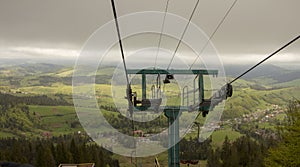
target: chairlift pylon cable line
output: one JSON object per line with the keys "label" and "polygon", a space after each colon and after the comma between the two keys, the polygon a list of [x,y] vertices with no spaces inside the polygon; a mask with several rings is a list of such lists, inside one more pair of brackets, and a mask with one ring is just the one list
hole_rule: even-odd
{"label": "chairlift pylon cable line", "polygon": [[225,20],[228,16],[232,10],[235,5],[236,5],[237,1],[238,0],[235,0],[225,14],[217,26],[213,32],[210,36],[208,40],[207,40],[205,44],[202,48],[200,52],[191,65],[190,64],[189,70],[191,70],[194,65],[199,58],[202,54],[208,45],[209,43],[212,39],[221,26],[224,22]]}
{"label": "chairlift pylon cable line", "polygon": [[[119,42],[120,49],[123,63],[124,69],[125,72],[127,85],[126,96],[128,103],[128,109],[130,113],[131,118],[132,132],[133,138],[134,136],[134,129],[135,131],[133,116],[133,110],[132,101],[130,100],[132,97],[131,85],[130,84],[128,75],[126,63],[124,53],[122,42],[122,40],[119,27],[117,14],[115,5],[114,0],[111,0],[111,2],[114,18],[117,31]],[[134,148],[136,148],[136,143],[134,139]]]}
{"label": "chairlift pylon cable line", "polygon": [[116,9],[115,5],[114,0],[111,0],[112,7],[115,23],[118,37],[120,50],[121,52],[122,59],[125,73],[126,76],[127,86],[131,85],[130,84],[128,76],[126,63],[125,58],[123,47],[122,40],[121,36],[120,31],[118,20]]}
{"label": "chairlift pylon cable line", "polygon": [[231,84],[243,76],[251,71],[264,62],[270,58],[278,53],[282,50],[298,40],[300,37],[300,35],[299,35],[293,39],[289,42],[287,43],[283,46],[278,49],[262,60],[258,63],[253,66],[243,73],[234,79],[230,82],[227,84]]}
{"label": "chairlift pylon cable line", "polygon": [[168,65],[167,69],[168,71],[172,63],[177,52],[179,47],[186,32],[189,26],[195,12],[198,6],[200,0],[197,0],[197,1],[191,14],[188,22],[186,25],[184,30],[179,41],[178,41],[175,51],[174,51],[171,59]]}
{"label": "chairlift pylon cable line", "polygon": [[[200,52],[199,54],[198,52],[198,56],[194,59],[193,63],[189,66],[189,70],[191,70],[194,65],[201,55],[205,49],[208,45],[211,40],[219,29],[224,22],[225,20],[228,16],[232,10],[235,5],[236,5],[237,1],[238,0],[234,0],[233,2],[224,15],[218,24],[213,32],[210,36],[208,40],[207,40],[205,44],[202,48]],[[174,54],[173,56],[175,56]]]}
{"label": "chairlift pylon cable line", "polygon": [[165,21],[168,9],[169,3],[170,0],[167,0],[164,14],[163,21],[162,25],[159,39],[158,46],[156,54],[154,69],[156,69],[157,64],[157,60],[159,52],[159,50],[161,46],[161,41],[162,37],[165,24]]}

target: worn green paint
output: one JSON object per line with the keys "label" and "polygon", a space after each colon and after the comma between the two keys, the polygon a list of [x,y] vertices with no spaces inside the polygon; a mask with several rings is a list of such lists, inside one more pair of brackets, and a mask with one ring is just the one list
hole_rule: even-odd
{"label": "worn green paint", "polygon": [[204,86],[203,75],[199,75],[198,78],[199,93],[199,94],[201,98],[198,99],[202,100],[198,102],[202,102],[204,99]]}
{"label": "worn green paint", "polygon": [[146,99],[146,74],[142,74],[142,99]]}
{"label": "worn green paint", "polygon": [[164,111],[165,116],[168,118],[169,129],[168,127],[168,143],[169,147],[168,152],[168,166],[171,167],[178,167],[180,166],[179,147],[179,124],[180,108],[168,108],[164,109]]}

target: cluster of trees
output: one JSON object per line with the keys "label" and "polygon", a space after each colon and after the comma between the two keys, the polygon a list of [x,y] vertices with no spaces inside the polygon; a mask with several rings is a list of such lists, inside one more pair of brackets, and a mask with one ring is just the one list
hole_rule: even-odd
{"label": "cluster of trees", "polygon": [[232,142],[226,136],[225,140],[221,148],[213,149],[211,144],[212,142],[212,138],[209,138],[200,144],[197,139],[190,138],[189,140],[185,139],[180,141],[180,155],[181,160],[190,161],[192,162],[196,160],[207,160],[207,167],[238,167],[243,166],[256,167],[260,167],[264,166],[264,159],[267,154],[268,148],[262,142],[258,142],[254,140],[248,136],[243,136]]}
{"label": "cluster of trees", "polygon": [[266,135],[253,135],[252,133],[248,133],[248,135],[243,136],[232,142],[229,141],[227,137],[226,137],[222,147],[215,150],[211,149],[208,155],[207,161],[208,163],[208,167],[226,167],[251,166],[255,167],[264,166],[268,167],[279,166],[300,166],[300,161],[299,157],[300,153],[300,145],[299,141],[300,131],[300,101],[291,101],[286,112],[286,119],[284,123],[277,128],[276,138]]}
{"label": "cluster of trees", "polygon": [[221,148],[217,148],[216,150],[210,150],[207,161],[208,165],[208,167],[235,167],[244,166],[257,167],[264,166],[263,161],[265,154],[266,156],[267,148],[263,144],[256,141],[252,139],[248,136],[243,136],[232,142],[230,142],[227,136]]}
{"label": "cluster of trees", "polygon": [[120,112],[117,110],[119,109],[115,107],[110,105],[100,105],[100,109],[103,109],[109,111],[116,112]]}
{"label": "cluster of trees", "polygon": [[250,88],[256,90],[269,90],[269,89],[262,85],[258,84],[257,84],[250,85]]}
{"label": "cluster of trees", "polygon": [[[72,85],[72,83],[73,77],[62,77],[50,76],[46,75],[48,76],[41,76],[33,80],[38,80],[39,83],[31,86],[50,86],[55,83],[62,83],[65,85]],[[83,81],[92,80],[94,80],[96,84],[110,84],[110,81],[112,76],[110,75],[94,75],[90,76],[80,76],[74,77],[75,79]]]}
{"label": "cluster of trees", "polygon": [[212,148],[211,144],[212,142],[212,138],[209,138],[203,142],[199,143],[197,138],[195,138],[185,139],[185,138],[180,141],[180,156],[181,160],[206,160],[208,157],[208,153],[211,152]]}
{"label": "cluster of trees", "polygon": [[[64,105],[69,104],[61,99],[59,100],[50,98],[47,96],[15,96],[8,94],[4,94],[0,93],[0,127],[1,131],[10,133],[16,135],[14,136],[19,136],[23,137],[23,132],[36,132],[40,129],[44,129],[44,128],[40,120],[37,116],[35,112],[34,113],[30,112],[27,104],[42,105]],[[78,122],[71,122],[71,127],[78,127]]]}
{"label": "cluster of trees", "polygon": [[279,137],[277,143],[279,144],[269,150],[269,153],[265,160],[265,164],[267,167],[280,166],[300,166],[300,161],[299,157],[300,153],[300,144],[299,140],[300,134],[300,101],[291,101],[286,112],[287,117],[286,121],[283,125],[278,128]]}
{"label": "cluster of trees", "polygon": [[64,136],[54,137],[51,139],[34,139],[30,140],[22,139],[8,138],[4,139],[0,139],[0,161],[9,161],[21,163],[28,163],[38,167],[52,167],[57,166],[62,163],[86,163],[88,162],[95,163],[96,167],[106,167],[107,165],[116,167],[120,166],[118,160],[112,158],[112,154],[94,143],[90,141],[90,139],[84,136],[78,135],[66,135]]}
{"label": "cluster of trees", "polygon": [[[134,130],[141,130],[145,133],[156,133],[161,131],[167,127],[168,125],[167,119],[165,117],[161,116],[156,118],[151,121],[143,122],[139,122],[135,121],[133,122],[134,126]],[[104,115],[106,119],[114,128],[119,130],[119,131],[128,135],[132,135],[133,126],[132,125],[132,121],[126,117],[119,113],[118,115],[112,114],[104,114]],[[152,115],[144,115],[144,117],[152,117]],[[150,120],[149,118],[146,119]],[[96,121],[95,124],[97,124]]]}
{"label": "cluster of trees", "polygon": [[[278,134],[276,129],[266,128],[259,128],[259,126],[258,124],[250,123],[245,123],[243,124],[238,124],[237,126],[233,125],[235,130],[241,133],[251,137],[253,139],[262,143],[268,148],[275,145],[278,141]],[[271,122],[270,120],[269,122]]]}
{"label": "cluster of trees", "polygon": [[39,76],[41,77],[37,78],[39,82],[40,83],[32,86],[50,86],[55,83],[62,83],[66,85],[72,85],[72,77],[63,77],[47,76]]}
{"label": "cluster of trees", "polygon": [[16,77],[18,76],[10,77],[0,77],[8,81],[10,87],[11,86],[17,87],[24,86],[50,86],[55,83],[62,83],[66,85],[72,85],[72,77],[58,77],[46,75],[44,76],[40,76],[32,78],[31,74],[30,76],[29,74],[30,78],[23,79],[25,78],[23,77]]}
{"label": "cluster of trees", "polygon": [[29,112],[29,108],[27,105],[21,104],[15,104],[17,105],[12,104],[9,104],[5,105],[0,105],[0,128],[2,131],[6,131],[10,133],[12,133],[17,136],[20,135],[20,132],[31,132],[42,127],[41,123],[40,122],[33,114]]}
{"label": "cluster of trees", "polygon": [[72,105],[63,99],[54,99],[49,97],[45,95],[29,96],[16,96],[9,94],[0,93],[0,105],[16,105],[21,103],[29,105],[47,105],[51,106],[64,105]]}
{"label": "cluster of trees", "polygon": [[[73,78],[73,80],[82,81],[87,81],[89,80],[93,82],[91,83],[100,84],[111,84],[111,81],[112,75],[108,75],[104,74],[103,75],[99,75],[83,76],[78,76],[71,78],[73,77],[67,77],[63,78],[63,81],[66,81],[68,78],[71,82]],[[67,85],[69,84],[73,84],[70,82],[71,83],[64,82],[63,83]]]}

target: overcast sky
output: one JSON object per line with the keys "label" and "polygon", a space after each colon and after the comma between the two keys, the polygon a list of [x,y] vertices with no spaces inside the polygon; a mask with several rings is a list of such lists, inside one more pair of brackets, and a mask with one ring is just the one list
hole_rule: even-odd
{"label": "overcast sky", "polygon": [[[84,43],[95,30],[109,21],[113,19],[111,8],[110,0],[0,0],[0,58],[5,59],[18,59],[30,57],[44,57],[48,59],[56,59],[68,57],[72,59],[75,59]],[[263,58],[293,38],[300,34],[300,12],[299,8],[300,4],[300,0],[238,0],[228,17],[215,35],[212,41],[216,47],[221,57],[225,63],[232,62],[255,62]],[[234,0],[201,0],[194,17],[191,21],[201,28],[209,37]],[[164,11],[166,0],[116,0],[116,5],[119,16],[142,11]],[[270,62],[276,64],[280,63],[295,65],[300,64],[300,41],[298,41],[271,60]],[[170,0],[169,11],[170,12],[188,19],[196,0]]]}

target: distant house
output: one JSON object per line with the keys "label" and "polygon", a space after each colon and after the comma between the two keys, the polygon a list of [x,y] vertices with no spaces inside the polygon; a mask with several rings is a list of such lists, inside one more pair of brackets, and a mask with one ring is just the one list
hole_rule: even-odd
{"label": "distant house", "polygon": [[52,133],[50,132],[42,132],[41,136],[42,134],[42,138],[43,137],[49,138],[52,137]]}
{"label": "distant house", "polygon": [[95,167],[95,164],[93,163],[86,163],[82,164],[61,164],[57,167]]}
{"label": "distant house", "polygon": [[144,137],[144,132],[141,130],[137,130],[133,131],[133,133],[138,135],[140,137]]}

